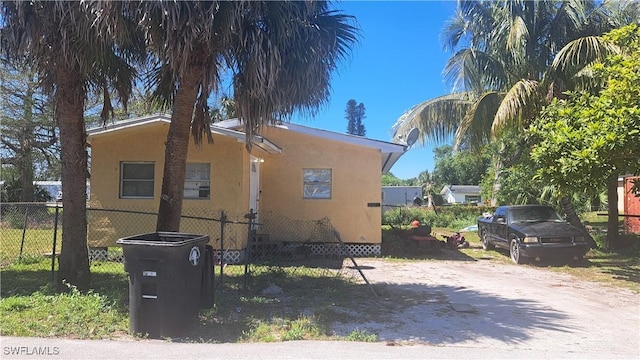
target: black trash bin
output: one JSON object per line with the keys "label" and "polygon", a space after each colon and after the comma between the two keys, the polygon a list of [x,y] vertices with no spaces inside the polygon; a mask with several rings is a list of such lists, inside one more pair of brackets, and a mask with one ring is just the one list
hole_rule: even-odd
{"label": "black trash bin", "polygon": [[200,308],[205,309],[211,309],[214,305],[215,282],[214,259],[214,248],[210,245],[206,245],[203,268],[202,280],[201,293],[200,304]]}
{"label": "black trash bin", "polygon": [[209,236],[202,235],[168,232],[158,232],[138,235],[120,239],[116,242],[122,245],[125,262],[125,269],[129,274],[129,293],[130,331],[134,333],[147,334],[151,337],[175,337],[180,335],[192,324],[200,306],[202,296],[203,272],[206,255],[206,245],[209,241]]}

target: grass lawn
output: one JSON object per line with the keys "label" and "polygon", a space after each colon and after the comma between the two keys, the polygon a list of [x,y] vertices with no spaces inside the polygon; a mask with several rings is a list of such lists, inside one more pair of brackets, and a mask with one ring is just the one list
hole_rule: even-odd
{"label": "grass lawn", "polygon": [[[201,311],[196,325],[184,336],[183,341],[204,342],[262,342],[313,339],[338,339],[331,334],[329,325],[345,314],[333,310],[354,300],[371,291],[365,286],[354,282],[353,274],[344,271],[302,268],[279,268],[264,266],[252,266],[252,276],[244,277],[244,266],[234,265],[224,268],[224,291],[217,290],[214,308]],[[48,283],[50,276],[50,262],[43,258],[3,267],[0,306],[1,334],[7,336],[56,337],[91,339],[129,338],[128,287],[128,276],[121,264],[94,262],[92,266],[92,290],[85,294],[72,289],[67,293],[55,293],[47,286],[32,285]],[[283,301],[259,295],[255,289],[263,289],[276,282],[287,296]],[[361,331],[355,331],[340,340],[375,341],[375,336]],[[313,309],[313,314],[304,315],[304,309]]]}
{"label": "grass lawn", "polygon": [[92,266],[93,291],[82,293],[72,288],[67,293],[55,293],[47,286],[40,286],[36,284],[46,284],[51,279],[50,259],[35,259],[2,268],[2,283],[0,305],[0,321],[2,325],[1,334],[8,336],[61,337],[86,339],[107,338],[117,337],[128,332],[128,314],[123,300],[127,298],[128,279],[124,271],[113,273],[114,267],[109,267],[110,272],[103,272],[99,266]]}
{"label": "grass lawn", "polygon": [[[53,229],[27,229],[23,233],[22,229],[3,228],[1,231],[0,258],[0,264],[7,264],[15,261],[19,258],[22,248],[22,254],[32,256],[43,256],[52,252],[53,244]],[[57,234],[56,249],[56,253],[60,252],[62,240],[62,232],[60,228]]]}

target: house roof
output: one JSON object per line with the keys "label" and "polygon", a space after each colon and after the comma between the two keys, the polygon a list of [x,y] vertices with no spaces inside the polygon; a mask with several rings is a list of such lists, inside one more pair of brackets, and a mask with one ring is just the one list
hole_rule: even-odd
{"label": "house roof", "polygon": [[441,191],[440,194],[445,194],[448,192],[453,192],[458,193],[469,194],[473,195],[476,194],[480,194],[480,186],[476,185],[445,185]]}
{"label": "house roof", "polygon": [[[382,153],[382,174],[387,173],[398,160],[408,149],[408,145],[372,139],[368,138],[344,133],[340,133],[291,123],[283,123],[272,126],[282,129],[330,140],[337,141],[354,145],[377,149]],[[243,125],[238,119],[231,119],[216,123],[216,126],[234,129],[241,129]]]}
{"label": "house roof", "polygon": [[[387,173],[396,162],[408,149],[408,145],[371,139],[369,138],[346,134],[289,123],[284,123],[272,126],[283,129],[330,140],[342,142],[354,145],[377,149],[382,153],[382,174]],[[103,126],[92,128],[86,131],[89,137],[102,136],[117,131],[148,126],[154,126],[160,123],[170,123],[171,117],[169,114],[156,114],[132,119],[124,120]],[[245,143],[246,139],[245,133],[241,131],[243,127],[242,123],[237,119],[231,119],[212,124],[210,127],[212,133],[237,139],[237,141]],[[254,135],[250,141],[253,145],[269,153],[281,153],[282,149],[262,135]]]}
{"label": "house roof", "polygon": [[[99,136],[126,129],[143,127],[148,126],[153,126],[160,122],[170,124],[171,116],[167,114],[157,115],[158,114],[120,121],[107,125],[94,128],[87,130],[87,136],[92,137]],[[253,145],[269,153],[281,153],[281,148],[263,136],[254,135],[251,141]],[[212,135],[213,134],[235,138],[239,142],[246,142],[246,135],[242,132],[227,128],[217,126],[214,124],[210,126]]]}

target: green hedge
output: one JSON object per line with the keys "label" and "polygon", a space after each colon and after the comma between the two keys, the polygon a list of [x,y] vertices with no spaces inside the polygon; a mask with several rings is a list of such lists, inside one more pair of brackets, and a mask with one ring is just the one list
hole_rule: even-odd
{"label": "green hedge", "polygon": [[489,212],[493,213],[494,208],[485,206],[481,207],[468,205],[452,205],[448,206],[436,207],[435,209],[424,207],[401,207],[391,209],[383,213],[382,222],[386,225],[400,226],[409,225],[414,220],[418,220],[422,224],[427,224],[433,227],[440,227],[456,229],[476,224],[478,218],[485,212]]}

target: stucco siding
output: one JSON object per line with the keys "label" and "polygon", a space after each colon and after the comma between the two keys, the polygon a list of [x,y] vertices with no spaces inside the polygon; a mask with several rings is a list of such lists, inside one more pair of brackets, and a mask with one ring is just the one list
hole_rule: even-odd
{"label": "stucco siding", "polygon": [[[251,156],[257,157],[259,169],[258,216],[270,213],[276,218],[307,222],[328,218],[346,243],[381,244],[381,149],[280,128],[266,127],[262,135],[282,149],[281,153],[268,153],[254,146],[251,154],[246,151],[244,143],[231,136],[214,135],[214,144],[204,143],[197,147],[190,141],[187,163],[210,163],[210,199],[183,199],[183,215],[219,218],[221,209],[225,211],[231,220],[247,221],[244,217],[250,206],[252,164]],[[161,196],[165,143],[169,125],[166,121],[157,121],[93,133],[89,138],[91,145],[91,196],[90,207],[94,209],[112,209],[157,212]],[[155,231],[156,216],[150,215],[132,215],[90,211],[88,240],[91,246],[113,246],[118,238]],[[120,197],[120,168],[122,162],[151,162],[155,163],[153,199],[128,199]],[[327,199],[304,199],[304,169],[331,169],[331,197]],[[196,220],[183,219],[180,232],[204,233],[210,236],[212,246],[219,248],[220,223],[204,225]],[[225,230],[225,250],[241,250],[246,247],[247,225],[229,224],[229,231]],[[293,238],[284,241],[304,241],[304,238]]]}
{"label": "stucco siding", "polygon": [[[362,147],[288,131],[276,128],[269,128],[262,134],[283,148],[282,154],[265,156],[265,160],[261,165],[260,211],[273,211],[295,220],[316,220],[328,217],[335,228],[340,234],[343,241],[354,243],[381,243],[381,207],[369,207],[368,203],[381,203],[381,171],[380,166],[381,156],[379,150]],[[303,194],[303,169],[331,169],[331,199],[304,199]]]}
{"label": "stucco siding", "polygon": [[[149,126],[142,126],[97,136],[91,138],[91,194],[90,208],[100,208],[157,212],[161,193],[165,147],[165,143],[169,125],[165,123],[156,123]],[[245,214],[247,201],[243,178],[249,163],[244,161],[244,144],[222,136],[214,136],[214,144],[204,143],[196,147],[190,140],[188,163],[210,163],[210,199],[183,199],[183,214],[218,218],[222,209],[233,216]],[[156,218],[149,216],[139,216],[140,221],[127,221],[127,217],[134,219],[134,215],[95,212],[91,215],[93,224],[89,224],[88,241],[95,246],[113,246],[118,238],[146,232],[154,231]],[[120,162],[154,162],[154,192],[152,199],[132,199],[120,198]],[[183,220],[180,231],[202,233],[204,228]],[[246,243],[246,235],[239,234],[238,238]],[[213,239],[218,238],[218,233],[208,234]]]}

